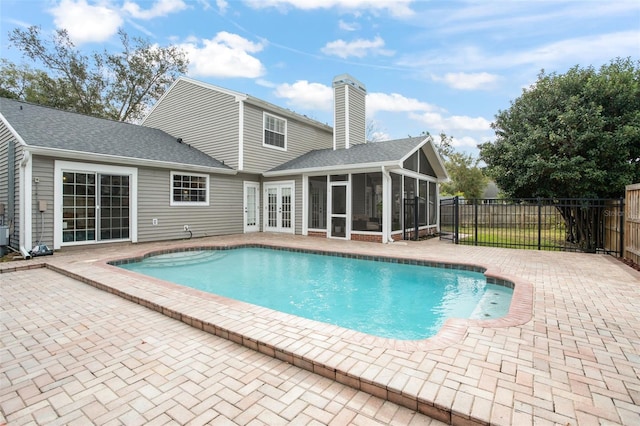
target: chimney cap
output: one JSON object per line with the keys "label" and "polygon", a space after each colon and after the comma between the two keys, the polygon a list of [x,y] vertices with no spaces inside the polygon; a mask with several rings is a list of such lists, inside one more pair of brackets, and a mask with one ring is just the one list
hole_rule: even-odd
{"label": "chimney cap", "polygon": [[366,86],[361,82],[355,79],[352,75],[346,74],[341,74],[333,78],[333,84],[332,84],[334,88],[338,86],[345,85],[350,85],[366,93]]}

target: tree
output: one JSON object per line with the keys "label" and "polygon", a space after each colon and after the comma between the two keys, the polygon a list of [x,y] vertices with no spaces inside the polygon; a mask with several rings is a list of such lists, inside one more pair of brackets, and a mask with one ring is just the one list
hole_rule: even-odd
{"label": "tree", "polygon": [[384,139],[385,136],[383,131],[379,128],[379,124],[376,120],[372,119],[368,119],[366,122],[365,133],[365,138],[367,142],[378,142]]}
{"label": "tree", "polygon": [[134,46],[131,46],[131,42],[127,34],[121,30],[120,35],[124,51],[119,54],[112,54],[104,52],[105,63],[108,69],[113,72],[107,93],[107,99],[111,108],[117,112],[118,119],[123,121],[140,119],[146,111],[146,107],[159,99],[170,85],[179,75],[187,72],[188,60],[185,53],[177,47],[173,46],[162,48],[150,45],[148,41],[138,38],[133,38]]}
{"label": "tree", "polygon": [[600,69],[573,67],[565,75],[539,73],[537,82],[513,102],[508,110],[499,111],[492,126],[497,136],[495,141],[480,145],[480,157],[487,165],[487,172],[507,195],[512,197],[603,198],[621,197],[626,185],[640,181],[640,62],[629,59],[615,59]]}
{"label": "tree", "polygon": [[73,95],[68,83],[63,79],[54,79],[42,71],[33,69],[26,65],[19,67],[5,59],[0,59],[0,96],[15,99],[19,99],[34,103],[51,106],[56,108],[68,110],[73,110],[75,104]]}
{"label": "tree", "polygon": [[441,192],[446,195],[462,195],[468,200],[482,198],[483,194],[488,182],[481,168],[478,167],[479,159],[475,159],[469,154],[454,152],[445,162],[445,166],[451,181],[447,182],[441,184]]}
{"label": "tree", "polygon": [[441,193],[445,195],[461,195],[470,200],[481,198],[488,182],[488,180],[479,166],[479,159],[475,158],[470,154],[461,153],[456,151],[452,143],[452,138],[441,132],[440,137],[440,142],[436,144],[436,148],[443,159],[446,170],[451,180],[441,184]]}
{"label": "tree", "polygon": [[[554,198],[616,198],[623,195],[626,185],[640,181],[640,61],[618,58],[596,70],[592,67],[582,68],[575,66],[564,75],[539,73],[537,82],[512,103],[510,108],[497,114],[492,126],[497,137],[494,143],[488,142],[480,146],[481,158],[487,165],[488,173],[508,196],[519,198],[535,197]],[[599,220],[595,211],[586,200],[558,207],[567,225],[567,240],[589,250],[595,249],[595,223]]]}
{"label": "tree", "polygon": [[[46,71],[33,71],[27,67],[20,69],[12,64],[3,61],[2,72],[9,70],[15,76],[17,71],[22,80],[21,85],[11,85],[10,81],[0,80],[1,90],[21,99],[95,116],[123,121],[134,121],[140,119],[150,104],[161,97],[170,84],[181,74],[187,71],[188,61],[184,52],[175,46],[159,47],[150,45],[148,41],[138,38],[131,40],[123,30],[119,31],[123,52],[115,54],[107,52],[84,55],[78,51],[65,30],[57,30],[50,40],[44,40],[41,36],[39,27],[32,26],[26,30],[14,29],[9,35],[10,42],[21,50],[25,57],[44,65]],[[30,88],[30,92],[17,90],[19,86]]]}

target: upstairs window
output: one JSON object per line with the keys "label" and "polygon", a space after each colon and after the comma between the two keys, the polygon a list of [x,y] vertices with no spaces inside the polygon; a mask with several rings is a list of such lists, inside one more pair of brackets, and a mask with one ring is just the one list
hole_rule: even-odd
{"label": "upstairs window", "polygon": [[170,205],[176,206],[181,205],[209,205],[208,192],[208,185],[209,179],[207,175],[191,174],[184,174],[173,172],[171,174],[171,201]]}
{"label": "upstairs window", "polygon": [[287,124],[286,120],[277,117],[266,113],[264,113],[264,136],[263,145],[278,148],[286,151],[286,130]]}

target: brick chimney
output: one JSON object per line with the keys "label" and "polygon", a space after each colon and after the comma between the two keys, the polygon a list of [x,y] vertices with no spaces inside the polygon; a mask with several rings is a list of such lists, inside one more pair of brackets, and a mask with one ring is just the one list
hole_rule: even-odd
{"label": "brick chimney", "polygon": [[347,149],[353,145],[366,143],[365,101],[366,97],[366,86],[348,74],[342,74],[335,77],[332,84],[334,92],[334,124],[333,145],[334,149]]}

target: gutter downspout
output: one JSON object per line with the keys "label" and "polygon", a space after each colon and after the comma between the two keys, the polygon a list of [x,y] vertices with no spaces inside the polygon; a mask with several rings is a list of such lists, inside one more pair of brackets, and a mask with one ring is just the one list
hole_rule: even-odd
{"label": "gutter downspout", "polygon": [[392,185],[390,173],[388,171],[385,166],[381,166],[381,170],[383,177],[383,194],[382,227],[382,243],[384,244],[392,242],[391,233],[391,213],[392,191]]}
{"label": "gutter downspout", "polygon": [[26,243],[31,241],[31,226],[27,226],[27,219],[32,217],[32,202],[31,182],[32,178],[31,155],[29,151],[25,150],[20,165],[20,205],[21,203],[19,214],[20,227],[19,248],[21,253],[26,260],[31,258],[30,252],[25,247]]}

